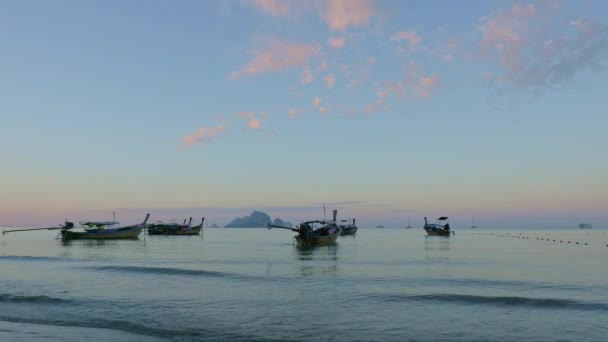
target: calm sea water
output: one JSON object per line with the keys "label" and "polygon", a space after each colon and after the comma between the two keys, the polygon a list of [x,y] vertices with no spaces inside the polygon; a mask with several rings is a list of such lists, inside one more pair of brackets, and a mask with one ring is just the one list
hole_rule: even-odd
{"label": "calm sea water", "polygon": [[426,237],[421,229],[361,229],[356,237],[340,237],[336,246],[302,250],[292,246],[292,232],[261,229],[209,229],[201,236],[185,237],[141,236],[139,240],[62,242],[50,231],[0,235],[0,340],[116,341],[195,340],[224,341],[506,341],[606,341],[608,333],[608,231],[597,230],[543,231],[485,230],[457,230],[454,238]]}

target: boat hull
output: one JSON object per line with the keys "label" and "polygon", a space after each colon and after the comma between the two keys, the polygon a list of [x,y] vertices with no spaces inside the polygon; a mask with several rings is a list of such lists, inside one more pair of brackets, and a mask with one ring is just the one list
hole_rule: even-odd
{"label": "boat hull", "polygon": [[159,230],[151,229],[153,230],[148,230],[148,234],[151,235],[169,235],[174,236],[172,235],[178,236],[187,235],[185,236],[194,235],[199,235],[202,227],[196,227],[198,228],[194,228],[187,230],[170,230],[172,229],[164,230]]}
{"label": "boat hull", "polygon": [[142,231],[143,227],[130,227],[128,228],[120,228],[116,230],[110,230],[106,231],[102,230],[93,232],[84,231],[86,232],[77,232],[66,230],[61,230],[61,235],[64,240],[83,239],[130,239],[137,238]]}
{"label": "boat hull", "polygon": [[358,229],[357,227],[343,227],[345,228],[341,228],[341,232],[340,234],[344,236],[350,235],[354,235],[357,233]]}
{"label": "boat hull", "polygon": [[338,233],[333,235],[323,236],[318,236],[306,237],[296,236],[295,238],[298,245],[302,247],[308,247],[323,246],[335,244],[338,237]]}
{"label": "boat hull", "polygon": [[442,229],[424,228],[428,236],[445,236],[449,237],[451,235],[451,231],[447,231]]}

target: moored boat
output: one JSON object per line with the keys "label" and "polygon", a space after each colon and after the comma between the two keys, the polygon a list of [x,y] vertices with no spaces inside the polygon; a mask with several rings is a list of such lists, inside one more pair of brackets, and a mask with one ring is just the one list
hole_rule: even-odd
{"label": "moored boat", "polygon": [[439,217],[436,224],[428,224],[426,216],[425,219],[425,224],[423,228],[429,236],[449,236],[455,233],[450,229],[448,217]]}
{"label": "moored boat", "polygon": [[[340,232],[340,228],[336,222],[337,210],[333,210],[333,221],[323,220],[316,220],[303,222],[295,228],[286,227],[275,225],[268,223],[268,229],[277,228],[288,229],[298,233],[299,234],[294,237],[299,247],[310,247],[330,245],[335,244]],[[316,228],[314,227],[321,224],[321,227]]]}
{"label": "moored boat", "polygon": [[71,231],[72,227],[63,228],[60,232],[62,239],[66,240],[77,239],[122,239],[137,238],[145,226],[150,214],[146,214],[145,220],[139,224],[118,228],[112,228],[119,223],[115,221],[93,221],[79,222],[84,229],[84,231]]}
{"label": "moored boat", "polygon": [[199,235],[203,227],[204,221],[204,216],[201,222],[198,226],[191,226],[192,218],[190,218],[188,224],[184,224],[170,223],[163,223],[161,222],[150,225],[147,229],[148,235]]}
{"label": "moored boat", "polygon": [[340,231],[340,235],[355,235],[358,230],[358,228],[355,223],[355,219],[353,217],[352,222],[353,223],[348,223],[348,220],[341,220],[341,223],[347,223],[339,225]]}

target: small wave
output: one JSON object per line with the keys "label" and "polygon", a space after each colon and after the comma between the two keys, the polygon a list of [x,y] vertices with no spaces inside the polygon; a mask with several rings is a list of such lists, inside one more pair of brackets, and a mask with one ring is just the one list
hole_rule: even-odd
{"label": "small wave", "polygon": [[577,309],[580,310],[595,310],[608,311],[608,305],[601,303],[584,302],[580,301],[565,299],[543,298],[518,297],[512,296],[482,296],[454,294],[438,294],[416,295],[409,295],[395,294],[384,296],[384,299],[388,301],[400,300],[409,301],[435,301],[452,302],[468,304],[481,305],[514,306],[521,306],[539,308]]}
{"label": "small wave", "polygon": [[35,319],[6,316],[0,313],[0,321],[16,323],[36,324],[41,325],[71,327],[114,330],[144,336],[157,337],[172,340],[182,340],[186,341],[197,340],[230,341],[241,341],[245,342],[254,341],[278,341],[280,340],[264,338],[253,336],[244,336],[234,333],[224,331],[218,332],[213,331],[202,328],[188,328],[170,329],[153,326],[146,324],[141,324],[123,320],[93,319],[85,321],[69,320]]}
{"label": "small wave", "polygon": [[22,261],[73,261],[73,259],[59,257],[39,256],[28,256],[8,255],[3,255],[5,256],[0,256],[0,260]]}
{"label": "small wave", "polygon": [[215,271],[199,270],[178,268],[166,267],[131,266],[121,266],[107,265],[105,266],[97,266],[85,267],[88,269],[92,269],[96,271],[124,272],[131,273],[136,273],[156,275],[190,276],[201,277],[210,277],[241,280],[254,281],[266,281],[273,280],[273,278],[223,272]]}
{"label": "small wave", "polygon": [[0,320],[10,322],[17,323],[38,324],[43,325],[88,328],[106,329],[126,332],[149,336],[160,337],[203,337],[210,336],[203,330],[196,331],[194,330],[186,330],[182,329],[178,330],[157,328],[121,320],[108,320],[98,319],[87,321],[55,320],[45,319],[36,319],[13,317],[0,315]]}
{"label": "small wave", "polygon": [[0,303],[39,303],[43,304],[47,303],[52,304],[66,303],[70,303],[73,301],[58,298],[50,297],[42,295],[32,296],[15,295],[9,294],[0,294]]}

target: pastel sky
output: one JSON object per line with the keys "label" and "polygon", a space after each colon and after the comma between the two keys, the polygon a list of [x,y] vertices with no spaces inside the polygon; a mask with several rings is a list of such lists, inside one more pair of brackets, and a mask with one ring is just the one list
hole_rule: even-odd
{"label": "pastel sky", "polygon": [[0,225],[49,225],[69,219],[110,219],[113,210],[124,224],[136,221],[147,211],[157,220],[207,215],[207,222],[222,225],[255,209],[295,222],[322,216],[322,206],[339,209],[341,218],[357,217],[362,226],[403,227],[408,220],[419,226],[424,216],[450,215],[454,226],[469,226],[472,215],[484,227],[573,227],[584,220],[608,227],[608,144],[607,123],[608,1],[446,1],[382,0],[69,1],[1,1],[0,10]]}

